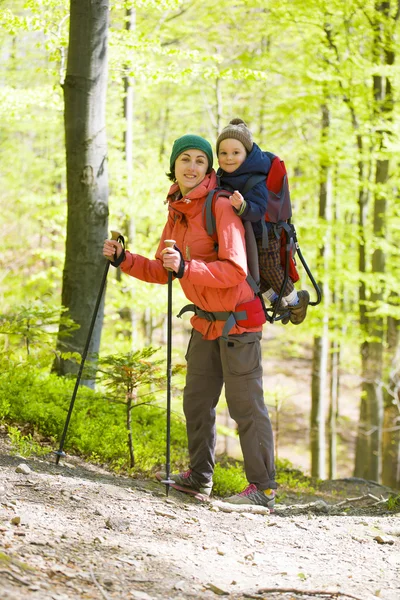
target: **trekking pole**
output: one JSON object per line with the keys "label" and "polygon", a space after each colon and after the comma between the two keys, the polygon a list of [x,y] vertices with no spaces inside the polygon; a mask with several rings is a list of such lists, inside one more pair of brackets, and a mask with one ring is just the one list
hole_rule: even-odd
{"label": "trekking pole", "polygon": [[[59,450],[54,452],[56,455],[56,464],[58,465],[61,456],[65,456],[63,449],[66,436],[75,401],[82,374],[89,347],[97,316],[98,311],[104,290],[109,269],[111,259],[107,259],[107,263],[105,267],[98,294],[84,349],[83,351],[80,365],[68,412],[60,442]],[[111,239],[120,242],[124,247],[124,238],[118,231],[111,231]]]}
{"label": "trekking pole", "polygon": [[[169,496],[169,486],[175,482],[170,479],[170,441],[171,419],[171,388],[172,366],[172,362],[171,358],[172,352],[172,276],[172,269],[167,268],[168,274],[168,293],[167,316],[167,402],[166,425],[166,479],[161,481],[161,482],[166,484],[166,495]],[[165,246],[173,248],[175,244],[175,240],[164,240]]]}

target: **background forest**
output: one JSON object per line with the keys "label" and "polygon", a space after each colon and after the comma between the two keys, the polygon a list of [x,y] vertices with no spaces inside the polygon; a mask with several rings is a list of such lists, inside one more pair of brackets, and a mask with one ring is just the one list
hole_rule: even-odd
{"label": "background forest", "polygon": [[[0,0],[0,223],[2,239],[0,301],[0,417],[9,424],[27,425],[32,444],[36,431],[57,440],[65,420],[78,361],[84,345],[104,268],[101,247],[111,228],[123,232],[130,250],[153,256],[166,216],[164,201],[168,187],[167,173],[172,142],[186,132],[205,136],[214,145],[219,132],[234,117],[245,119],[258,145],[284,158],[289,176],[294,217],[300,248],[323,292],[322,303],[310,309],[302,326],[265,325],[263,345],[266,368],[266,398],[281,440],[288,428],[304,441],[298,452],[307,455],[307,469],[317,478],[336,477],[338,455],[342,472],[400,487],[399,352],[400,299],[398,289],[400,226],[399,178],[400,74],[398,65],[400,2],[367,0],[247,0],[139,0],[131,2],[100,0]],[[145,347],[161,348],[154,356],[160,361],[164,356],[167,290],[133,280],[112,269],[109,273],[105,303],[101,305],[90,351],[99,355],[96,392],[85,386],[80,393],[67,444],[96,459],[115,461],[113,466],[147,469],[164,460],[165,386],[162,362],[154,362],[144,376],[138,366],[153,355],[140,354]],[[174,392],[173,462],[184,462],[184,426],[179,418],[185,349],[190,324],[174,320]],[[271,371],[292,374],[292,389],[296,389],[299,363],[308,385],[302,423],[296,425],[287,391],[270,382]],[[137,454],[126,463],[125,436],[118,423],[121,418],[132,419]],[[353,381],[351,401],[357,416],[349,423],[345,418],[348,400],[343,381]],[[185,300],[175,282],[173,302],[177,313]],[[301,287],[314,292],[301,266]],[[115,383],[115,372],[129,375]],[[233,434],[221,425],[221,433]]]}

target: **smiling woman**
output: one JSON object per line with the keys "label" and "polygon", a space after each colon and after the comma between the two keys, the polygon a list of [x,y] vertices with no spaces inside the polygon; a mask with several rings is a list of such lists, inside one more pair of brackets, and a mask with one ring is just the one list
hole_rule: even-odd
{"label": "smiling woman", "polygon": [[[264,402],[260,344],[262,324],[265,320],[263,311],[261,321],[254,305],[259,301],[247,281],[247,263],[243,224],[226,197],[220,197],[214,204],[218,247],[207,233],[204,224],[203,208],[208,194],[214,191],[217,185],[216,173],[213,169],[213,154],[209,141],[190,133],[175,140],[171,153],[169,179],[174,182],[167,195],[168,216],[154,260],[124,250],[116,240],[105,240],[103,254],[110,259],[117,256],[113,266],[121,266],[122,271],[144,281],[164,284],[168,282],[168,270],[178,279],[185,294],[191,304],[184,308],[195,313],[191,320],[193,328],[187,351],[187,372],[183,403],[188,437],[190,464],[188,470],[180,474],[159,473],[156,477],[162,481],[170,478],[172,487],[193,495],[211,495],[215,458],[216,430],[216,408],[224,383],[226,399],[231,416],[237,422],[247,478],[250,484],[242,493],[227,499],[234,504],[258,504],[273,508],[276,490],[273,436],[268,412]],[[175,247],[165,247],[166,240],[176,240]]]}
{"label": "smiling woman", "polygon": [[208,160],[205,153],[196,149],[190,149],[181,154],[177,159],[175,163],[175,177],[180,189],[182,195],[186,195],[192,189],[196,187],[205,177],[208,166]]}

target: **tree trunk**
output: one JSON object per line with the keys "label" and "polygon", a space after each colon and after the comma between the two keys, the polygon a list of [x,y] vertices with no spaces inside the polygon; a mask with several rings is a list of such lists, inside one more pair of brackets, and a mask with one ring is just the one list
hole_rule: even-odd
{"label": "tree trunk", "polygon": [[[82,353],[86,340],[106,262],[102,255],[102,244],[108,233],[108,200],[107,147],[105,123],[105,111],[107,72],[107,43],[109,4],[108,0],[70,0],[70,24],[67,69],[64,87],[68,211],[66,251],[63,275],[62,303],[68,310],[69,316],[81,326],[65,342],[59,336],[58,349]],[[99,351],[104,308],[104,297],[103,293],[88,353]],[[76,371],[76,366],[71,361],[62,360],[53,367],[61,375]]]}
{"label": "tree trunk", "polygon": [[329,433],[328,437],[329,447],[329,479],[335,479],[337,476],[337,425],[339,401],[339,376],[340,354],[340,346],[338,341],[332,342],[331,365],[330,403],[329,414]]}
{"label": "tree trunk", "polygon": [[[356,454],[356,464],[355,475],[377,481],[381,481],[382,467],[383,384],[383,370],[385,327],[384,319],[379,315],[379,309],[384,297],[383,277],[386,267],[386,259],[383,248],[386,231],[386,216],[387,204],[385,188],[389,178],[389,162],[386,143],[393,111],[393,98],[390,80],[386,75],[373,75],[374,108],[376,128],[376,141],[379,154],[376,163],[373,224],[374,248],[372,255],[372,270],[374,284],[370,294],[369,313],[364,309],[361,322],[366,338],[362,346],[362,394]],[[394,19],[390,15],[390,2],[377,2],[375,6],[377,13],[375,28],[374,47],[376,63],[380,66],[393,65],[394,61],[392,30]]]}
{"label": "tree trunk", "polygon": [[[329,395],[328,382],[328,362],[329,342],[328,335],[330,294],[328,285],[324,277],[323,290],[323,312],[322,327],[320,335],[314,338],[314,347],[312,377],[312,401],[310,425],[311,472],[312,476],[324,479],[326,475],[326,406]],[[329,164],[323,163],[321,167],[319,218],[327,223],[324,244],[321,250],[321,261],[324,269],[324,273],[328,273],[331,241],[330,240],[330,227],[332,207],[332,182]],[[329,130],[329,108],[323,104],[322,109],[322,146],[326,142]]]}
{"label": "tree trunk", "polygon": [[[125,164],[126,166],[126,195],[128,212],[134,204],[133,176],[133,135],[134,113],[134,94],[135,90],[133,77],[126,75],[123,78],[124,93],[123,102],[123,112],[125,128],[123,138]],[[132,277],[127,292],[124,293],[127,304],[123,310],[124,319],[128,321],[126,329],[131,331],[131,345],[134,350],[137,345],[137,314],[135,310],[132,306],[136,306],[134,302],[136,283]],[[127,235],[130,245],[133,246],[136,234],[135,222],[128,213],[125,216],[123,227],[124,234]],[[125,20],[125,29],[128,31],[134,31],[136,26],[136,10],[132,7],[126,9]],[[117,280],[120,281],[123,275],[119,267],[117,270]]]}
{"label": "tree trunk", "polygon": [[[337,337],[342,333],[342,340],[344,337],[345,324],[340,325],[338,314],[345,312],[344,299],[344,285],[336,280],[334,286],[332,293],[332,305],[335,309],[331,318],[331,322],[330,329],[334,336],[331,346],[330,373],[331,373],[330,388],[330,399],[328,440],[329,448],[329,479],[335,479],[337,475],[337,423],[339,415],[340,379],[341,347],[341,343]],[[340,264],[341,245],[338,233],[336,231],[334,239],[333,264]],[[336,223],[340,223],[340,217],[339,202],[335,202],[334,219]]]}
{"label": "tree trunk", "polygon": [[389,377],[389,383],[384,395],[384,416],[382,446],[382,483],[395,489],[399,489],[400,485],[400,339],[399,328],[400,324],[398,320],[389,317],[388,324],[388,350],[391,355],[392,361]]}
{"label": "tree trunk", "polygon": [[[365,312],[363,326],[365,331],[368,335],[362,346],[362,392],[359,427],[357,443],[356,476],[377,481],[381,480],[381,455],[383,412],[383,357],[384,323],[382,317]],[[374,233],[377,239],[383,236],[384,220],[386,200],[380,196],[379,187],[375,193],[374,212]],[[383,298],[382,284],[376,276],[374,279],[376,287],[370,294],[370,303],[371,311],[379,310],[379,305]],[[385,258],[382,249],[378,248],[373,252],[372,261],[372,272],[376,274],[385,272]],[[388,174],[388,161],[377,160],[376,183],[386,183]]]}
{"label": "tree trunk", "polygon": [[126,416],[126,422],[128,438],[129,462],[131,468],[135,467],[135,461],[133,440],[132,425],[131,414],[133,406],[133,401],[132,397],[135,392],[129,392],[127,397],[126,408],[127,411]]}

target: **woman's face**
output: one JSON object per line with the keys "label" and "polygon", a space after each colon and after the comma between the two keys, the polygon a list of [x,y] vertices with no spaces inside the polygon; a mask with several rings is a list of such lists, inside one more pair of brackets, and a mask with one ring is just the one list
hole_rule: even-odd
{"label": "woman's face", "polygon": [[206,175],[208,168],[208,160],[206,155],[203,151],[196,149],[189,149],[179,155],[175,162],[175,177],[180,189],[182,195],[189,193],[192,189],[199,185]]}

